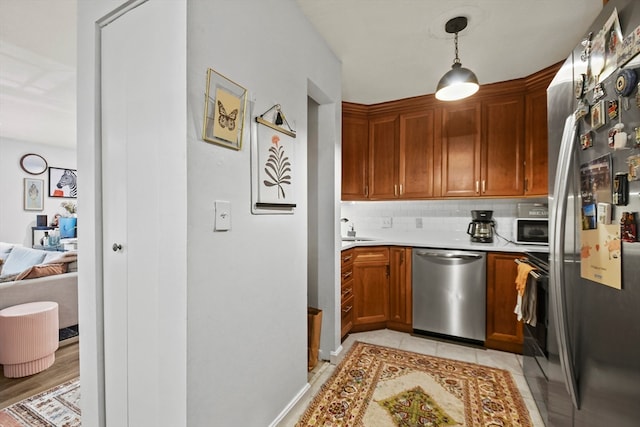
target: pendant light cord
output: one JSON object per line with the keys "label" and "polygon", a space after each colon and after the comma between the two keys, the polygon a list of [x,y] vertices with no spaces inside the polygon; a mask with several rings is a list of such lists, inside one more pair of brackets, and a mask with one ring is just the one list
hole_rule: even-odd
{"label": "pendant light cord", "polygon": [[458,53],[458,32],[455,32],[454,42],[455,48],[455,55],[454,64],[460,64],[460,61]]}

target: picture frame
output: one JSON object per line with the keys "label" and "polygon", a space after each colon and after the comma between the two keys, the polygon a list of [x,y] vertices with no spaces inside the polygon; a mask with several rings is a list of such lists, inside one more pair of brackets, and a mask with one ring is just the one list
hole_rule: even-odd
{"label": "picture frame", "polygon": [[251,213],[255,215],[294,214],[297,205],[295,201],[295,188],[297,180],[294,137],[268,126],[262,124],[257,120],[251,122],[251,179]]}
{"label": "picture frame", "polygon": [[44,211],[44,180],[32,178],[24,178],[23,199],[23,207],[25,211]]}
{"label": "picture frame", "polygon": [[224,76],[210,67],[207,72],[202,138],[203,140],[236,150],[240,150],[242,145],[247,99],[247,90],[243,87]]}
{"label": "picture frame", "polygon": [[60,198],[77,198],[77,170],[75,169],[53,167],[49,167],[49,197]]}
{"label": "picture frame", "polygon": [[601,127],[605,124],[605,109],[603,101],[597,101],[591,108],[591,123],[592,129],[597,129]]}

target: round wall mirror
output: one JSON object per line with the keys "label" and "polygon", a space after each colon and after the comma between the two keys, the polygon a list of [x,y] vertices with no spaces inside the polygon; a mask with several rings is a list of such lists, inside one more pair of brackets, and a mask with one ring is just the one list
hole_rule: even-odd
{"label": "round wall mirror", "polygon": [[30,153],[23,156],[20,161],[20,164],[23,170],[28,173],[33,175],[37,175],[41,174],[47,170],[48,165],[46,160],[41,156],[37,154]]}

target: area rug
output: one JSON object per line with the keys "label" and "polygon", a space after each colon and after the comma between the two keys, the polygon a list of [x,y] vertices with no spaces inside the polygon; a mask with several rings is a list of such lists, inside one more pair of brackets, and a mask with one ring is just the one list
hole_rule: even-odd
{"label": "area rug", "polygon": [[356,342],[349,353],[322,387],[296,426],[349,426],[382,427],[390,426],[405,427],[423,426],[508,427],[533,427],[523,400],[509,372],[504,370],[358,342]]}
{"label": "area rug", "polygon": [[63,384],[21,401],[0,411],[0,427],[75,427],[81,425],[79,402],[80,398],[80,386],[79,379],[77,378]]}

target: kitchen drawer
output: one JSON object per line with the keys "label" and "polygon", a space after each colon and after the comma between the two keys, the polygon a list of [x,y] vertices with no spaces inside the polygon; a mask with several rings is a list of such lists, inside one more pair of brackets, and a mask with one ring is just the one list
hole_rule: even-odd
{"label": "kitchen drawer", "polygon": [[353,248],[354,253],[353,262],[356,263],[367,263],[372,262],[379,263],[377,262],[385,263],[389,263],[389,251],[388,247],[362,247],[358,248]]}
{"label": "kitchen drawer", "polygon": [[348,266],[343,266],[341,270],[341,285],[344,287],[345,284],[351,280],[353,280],[353,264],[352,264]]}
{"label": "kitchen drawer", "polygon": [[353,261],[354,249],[349,249],[341,252],[341,267],[344,268],[345,266],[349,266],[353,264]]}
{"label": "kitchen drawer", "polygon": [[349,280],[344,283],[343,284],[341,288],[341,303],[343,303],[349,298],[353,296],[353,280]]}
{"label": "kitchen drawer", "polygon": [[342,302],[341,307],[341,338],[343,338],[351,331],[353,324],[353,314],[354,296],[352,292],[351,294],[347,299]]}

